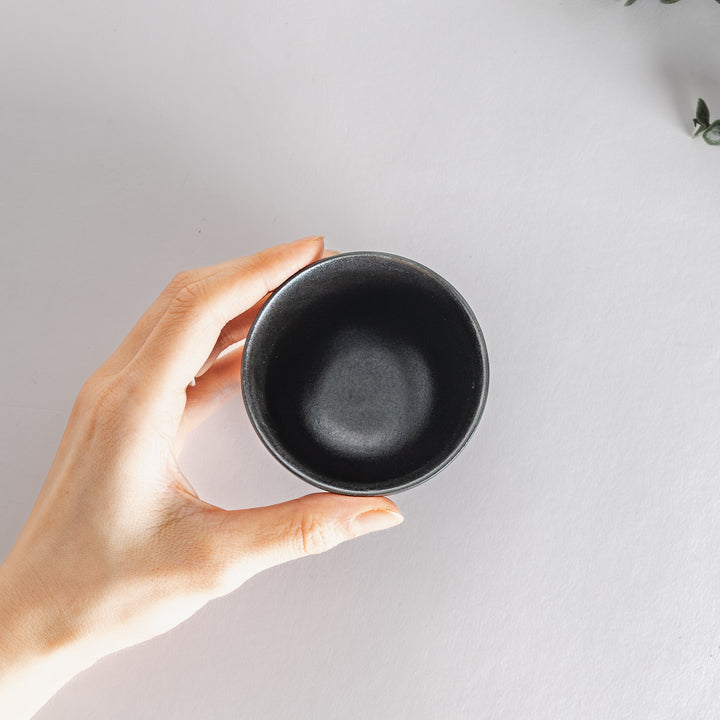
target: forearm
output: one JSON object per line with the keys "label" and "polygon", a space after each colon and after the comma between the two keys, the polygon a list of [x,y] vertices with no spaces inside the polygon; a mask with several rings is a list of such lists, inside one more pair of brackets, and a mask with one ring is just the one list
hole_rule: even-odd
{"label": "forearm", "polygon": [[25,720],[32,717],[65,683],[96,660],[89,645],[72,627],[67,618],[62,617],[48,590],[39,583],[35,583],[15,566],[11,556],[0,568],[0,716],[5,720]]}

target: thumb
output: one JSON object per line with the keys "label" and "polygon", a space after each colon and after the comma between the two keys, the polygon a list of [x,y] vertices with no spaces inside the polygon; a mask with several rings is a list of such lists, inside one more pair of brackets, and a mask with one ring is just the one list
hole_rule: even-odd
{"label": "thumb", "polygon": [[227,512],[223,521],[215,531],[221,535],[216,538],[234,569],[235,583],[229,578],[232,590],[248,577],[272,566],[300,557],[324,552],[347,540],[372,532],[392,527],[404,520],[395,503],[384,497],[368,497],[346,496],[327,493],[317,493],[271,506]]}

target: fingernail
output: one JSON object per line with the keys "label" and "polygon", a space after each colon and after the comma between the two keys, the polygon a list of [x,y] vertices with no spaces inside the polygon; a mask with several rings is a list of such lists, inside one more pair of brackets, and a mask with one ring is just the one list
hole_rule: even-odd
{"label": "fingernail", "polygon": [[324,240],[324,236],[306,236],[308,237],[301,238],[297,240],[290,244],[298,244],[309,241],[310,240]]}
{"label": "fingernail", "polygon": [[358,536],[392,527],[401,523],[404,519],[401,514],[393,511],[377,509],[363,512],[354,517],[350,524],[350,529],[354,536]]}

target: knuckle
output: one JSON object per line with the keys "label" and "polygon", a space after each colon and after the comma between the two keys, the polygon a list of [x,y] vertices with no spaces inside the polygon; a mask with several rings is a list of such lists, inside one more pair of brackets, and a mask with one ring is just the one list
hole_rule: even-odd
{"label": "knuckle", "polygon": [[124,399],[125,391],[116,377],[100,379],[90,378],[79,391],[72,409],[70,421],[75,428],[84,428],[88,439],[95,437],[104,438],[103,442],[120,442],[125,435],[123,428],[127,414]]}
{"label": "knuckle", "polygon": [[85,412],[109,410],[113,411],[117,409],[120,393],[116,377],[101,380],[91,376],[82,386],[77,396],[76,402],[76,406],[80,411]]}
{"label": "knuckle", "polygon": [[274,288],[268,277],[268,268],[267,261],[260,256],[256,255],[243,258],[242,271],[244,275],[249,277],[253,276],[257,278],[264,288],[265,294],[271,293]]}
{"label": "knuckle", "polygon": [[75,406],[78,410],[86,410],[94,406],[99,383],[94,377],[90,377],[81,387],[76,397]]}
{"label": "knuckle", "polygon": [[172,279],[168,286],[168,288],[172,290],[176,293],[182,288],[191,284],[197,280],[197,273],[193,270],[184,270],[177,273]]}
{"label": "knuckle", "polygon": [[181,287],[175,297],[173,302],[177,310],[183,311],[196,308],[206,303],[208,299],[208,294],[206,284],[201,281],[196,281]]}
{"label": "knuckle", "polygon": [[182,287],[175,296],[168,309],[168,321],[182,325],[190,323],[196,326],[205,326],[215,328],[223,327],[226,323],[226,319],[218,307],[217,294],[207,280],[201,279]]}
{"label": "knuckle", "polygon": [[303,514],[292,528],[290,540],[298,554],[308,555],[321,553],[333,547],[336,543],[333,531],[322,518],[314,514]]}

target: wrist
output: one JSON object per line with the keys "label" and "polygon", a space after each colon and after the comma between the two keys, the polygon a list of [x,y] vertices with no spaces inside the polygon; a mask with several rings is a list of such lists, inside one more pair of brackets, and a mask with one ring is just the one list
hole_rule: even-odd
{"label": "wrist", "polygon": [[75,675],[95,662],[100,657],[93,654],[92,645],[74,622],[61,611],[51,589],[15,567],[11,557],[0,566],[0,704],[9,718],[29,718],[58,690]]}

